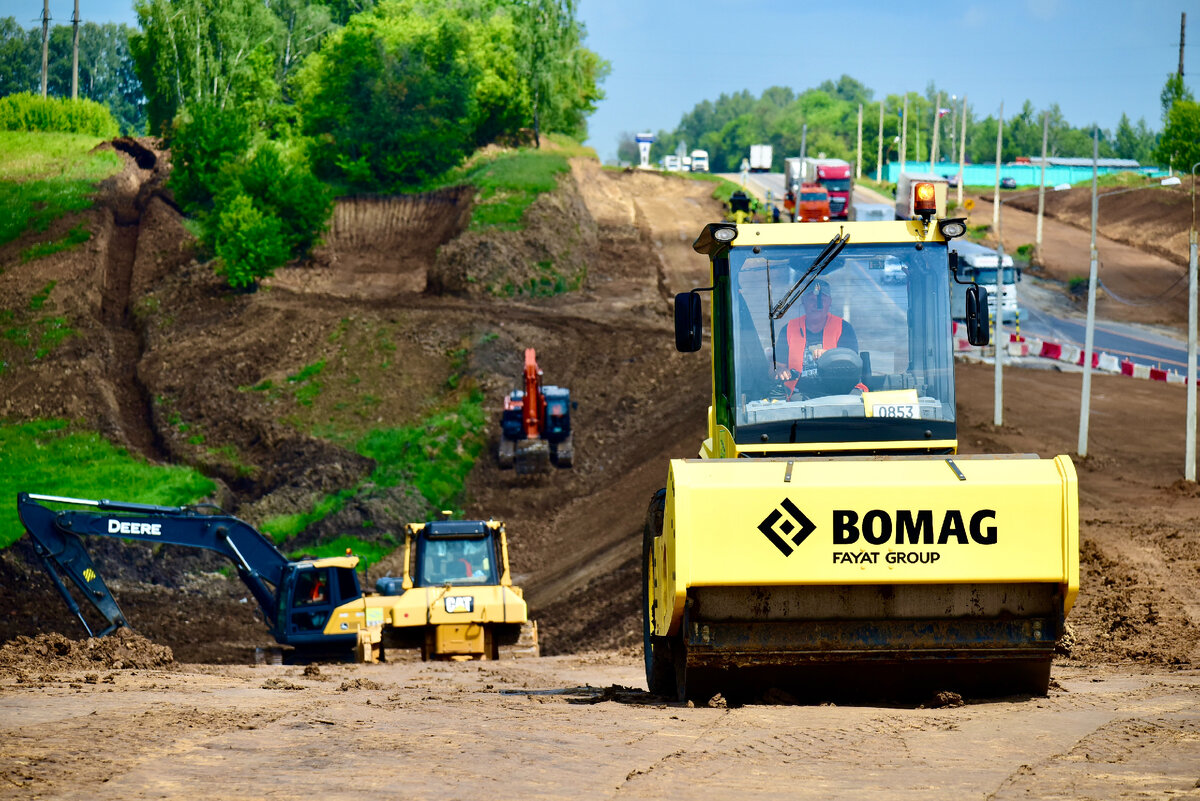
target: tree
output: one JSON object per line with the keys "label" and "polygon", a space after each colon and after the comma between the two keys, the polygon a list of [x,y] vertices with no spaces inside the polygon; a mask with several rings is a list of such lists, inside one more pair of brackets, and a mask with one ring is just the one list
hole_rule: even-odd
{"label": "tree", "polygon": [[1200,161],[1200,104],[1186,99],[1177,99],[1171,106],[1164,129],[1153,155],[1159,164],[1166,164],[1182,171],[1189,171],[1193,165]]}
{"label": "tree", "polygon": [[1153,152],[1157,138],[1153,132],[1149,130],[1144,119],[1140,119],[1135,127],[1131,124],[1126,114],[1123,113],[1119,122],[1113,138],[1113,147],[1116,157],[1136,160],[1143,165],[1153,159]]}
{"label": "tree", "polygon": [[283,23],[259,0],[137,0],[135,7],[142,30],[130,37],[129,45],[146,95],[150,132],[162,133],[186,103],[213,105],[219,108],[235,105],[256,107],[259,112],[280,95],[275,73],[276,58],[286,39]]}
{"label": "tree", "polygon": [[459,163],[474,144],[470,125],[475,71],[467,56],[469,37],[466,21],[451,9],[418,2],[383,2],[372,11],[352,17],[347,26],[328,37],[319,52],[309,58],[297,76],[298,104],[306,133],[315,137],[315,163],[319,173],[364,189],[392,189],[421,182]]}
{"label": "tree", "polygon": [[1183,76],[1177,73],[1170,73],[1160,94],[1160,99],[1162,110],[1162,118],[1165,124],[1168,120],[1170,112],[1174,104],[1181,100],[1194,101],[1194,96],[1184,83]]}
{"label": "tree", "polygon": [[640,164],[640,150],[635,138],[635,134],[631,132],[622,132],[618,138],[617,155],[618,161],[633,165]]}
{"label": "tree", "polygon": [[586,133],[585,118],[604,96],[599,86],[610,70],[608,63],[581,45],[586,31],[575,15],[575,0],[524,0],[514,4],[513,11],[517,22],[519,49],[523,56],[522,64],[530,95],[530,106],[535,144],[540,147],[541,130],[560,131],[578,137]]}
{"label": "tree", "polygon": [[23,92],[40,92],[40,32],[22,29],[14,17],[2,17],[0,21],[0,97]]}
{"label": "tree", "polygon": [[[124,134],[143,131],[146,122],[145,99],[129,47],[129,38],[133,31],[128,26],[109,23],[101,25],[89,22],[80,25],[79,48],[79,96],[107,104]],[[72,79],[72,28],[61,24],[52,28],[49,46],[50,58],[48,69],[49,94],[70,98]]]}

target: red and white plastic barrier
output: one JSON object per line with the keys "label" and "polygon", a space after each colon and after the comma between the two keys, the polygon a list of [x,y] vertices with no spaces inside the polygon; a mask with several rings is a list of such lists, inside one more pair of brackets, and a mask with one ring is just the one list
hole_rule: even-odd
{"label": "red and white plastic barrier", "polygon": [[[1034,357],[1082,366],[1084,361],[1082,349],[1071,345],[1010,334],[1005,350],[1008,355],[1014,357]],[[1103,352],[1093,352],[1091,358],[1092,368],[1103,372],[1176,384],[1186,384],[1185,374],[1134,363]],[[953,322],[953,330],[956,352],[980,351],[970,344],[965,335],[965,324]]]}

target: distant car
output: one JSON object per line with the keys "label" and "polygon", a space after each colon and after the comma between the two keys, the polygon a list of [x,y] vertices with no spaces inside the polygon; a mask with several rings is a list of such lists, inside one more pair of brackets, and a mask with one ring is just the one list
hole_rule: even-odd
{"label": "distant car", "polygon": [[907,277],[905,265],[898,259],[889,255],[884,262],[882,280],[886,283],[901,283],[905,281]]}
{"label": "distant car", "polygon": [[1017,184],[1016,179],[1011,177],[1003,177],[1000,183],[1000,187],[1004,189],[1017,189]]}
{"label": "distant car", "polygon": [[943,175],[943,177],[947,179],[949,188],[956,188],[958,185],[958,177],[956,173],[952,175]]}

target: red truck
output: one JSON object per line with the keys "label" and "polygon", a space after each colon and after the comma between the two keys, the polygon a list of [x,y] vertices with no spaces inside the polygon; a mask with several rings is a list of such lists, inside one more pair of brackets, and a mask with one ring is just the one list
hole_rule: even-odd
{"label": "red truck", "polygon": [[805,183],[800,186],[798,222],[822,222],[831,220],[830,198],[827,190],[818,183]]}
{"label": "red truck", "polygon": [[838,159],[805,157],[802,164],[801,181],[807,183],[819,183],[826,189],[829,195],[830,213],[831,219],[848,219],[852,194],[850,166],[848,162]]}

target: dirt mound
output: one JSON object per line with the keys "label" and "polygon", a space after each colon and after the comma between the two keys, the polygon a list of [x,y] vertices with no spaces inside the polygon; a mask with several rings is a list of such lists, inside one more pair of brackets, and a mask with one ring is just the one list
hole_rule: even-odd
{"label": "dirt mound", "polygon": [[112,670],[165,668],[174,665],[174,657],[171,649],[126,630],[119,630],[112,635],[101,638],[91,638],[81,641],[71,640],[59,634],[41,634],[34,637],[20,636],[0,646],[0,667],[14,671],[107,669]]}
{"label": "dirt mound", "polygon": [[422,194],[378,197],[365,196],[338,198],[323,244],[316,248],[309,263],[279,271],[266,285],[301,292],[363,299],[393,297],[398,294],[423,292],[426,288],[427,274],[440,248],[460,234],[469,223],[474,196],[473,187],[459,186]]}
{"label": "dirt mound", "polygon": [[[1146,179],[1142,186],[1100,188],[1098,194],[1098,218],[1102,236],[1162,257],[1185,267],[1188,260],[1188,233],[1191,223],[1191,209],[1190,184],[1172,187],[1162,187],[1157,179]],[[1091,188],[1087,186],[1057,192],[1048,190],[1045,195],[1045,213],[1047,217],[1090,232],[1091,218]],[[1038,199],[1036,193],[1010,201],[1012,206],[1036,214]]]}
{"label": "dirt mound", "polygon": [[508,297],[521,295],[530,297],[549,296],[583,287],[596,250],[596,229],[572,176],[559,177],[558,191],[540,195],[525,213],[523,231],[469,231],[441,248],[428,275],[428,290],[434,294],[454,293]]}

